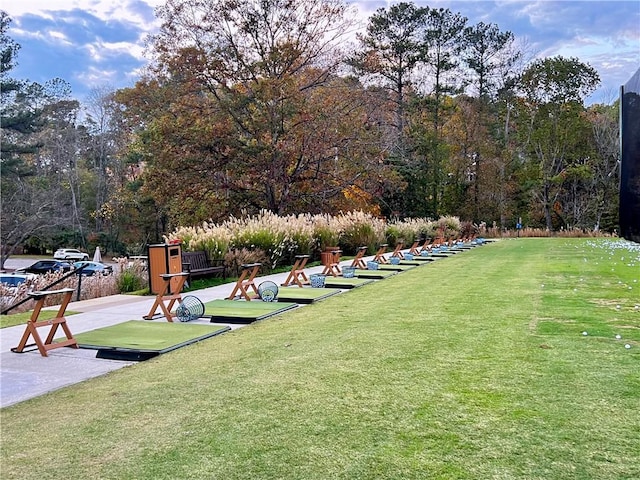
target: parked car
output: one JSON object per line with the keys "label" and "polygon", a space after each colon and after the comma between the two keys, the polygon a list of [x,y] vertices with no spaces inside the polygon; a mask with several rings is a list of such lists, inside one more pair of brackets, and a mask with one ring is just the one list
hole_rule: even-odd
{"label": "parked car", "polygon": [[35,275],[12,273],[0,273],[0,307],[4,308],[9,305],[13,304],[18,293],[20,285],[21,285],[29,279],[36,276]]}
{"label": "parked car", "polygon": [[33,275],[17,273],[0,273],[0,284],[4,285],[11,291],[13,291],[23,283],[29,279],[34,277]]}
{"label": "parked car", "polygon": [[[99,274],[108,275],[113,272],[113,267],[102,263],[89,261],[80,261],[73,264],[73,268],[83,275],[87,276],[91,276]],[[83,269],[80,271],[81,267]]]}
{"label": "parked car", "polygon": [[16,270],[17,273],[25,273],[42,274],[50,272],[67,272],[71,270],[72,266],[70,263],[58,260],[40,260],[27,267]]}
{"label": "parked car", "polygon": [[76,249],[58,249],[54,254],[54,259],[61,260],[71,260],[76,261],[85,260],[89,260],[89,255]]}

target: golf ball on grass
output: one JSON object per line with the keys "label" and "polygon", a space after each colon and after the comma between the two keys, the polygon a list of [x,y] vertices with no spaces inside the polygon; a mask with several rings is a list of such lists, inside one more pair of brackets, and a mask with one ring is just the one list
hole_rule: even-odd
{"label": "golf ball on grass", "polygon": [[583,336],[587,336],[588,334],[588,332],[587,331],[583,331],[582,334]]}
{"label": "golf ball on grass", "polygon": [[630,349],[631,347],[631,345],[629,344],[625,344],[625,349]]}
{"label": "golf ball on grass", "polygon": [[621,339],[621,335],[620,334],[616,334],[615,337],[617,339]]}

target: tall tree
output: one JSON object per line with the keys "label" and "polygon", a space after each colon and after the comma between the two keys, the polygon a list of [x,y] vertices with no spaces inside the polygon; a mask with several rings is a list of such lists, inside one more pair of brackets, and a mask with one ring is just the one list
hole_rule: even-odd
{"label": "tall tree", "polygon": [[538,181],[540,187],[536,195],[542,207],[546,226],[550,230],[554,228],[553,213],[561,217],[564,206],[557,200],[562,193],[562,185],[571,174],[571,170],[582,163],[591,152],[588,148],[591,142],[585,142],[584,133],[589,130],[584,107],[584,98],[596,89],[600,81],[597,72],[589,65],[581,62],[577,59],[558,56],[535,61],[522,75],[521,86],[526,100],[522,117],[527,122],[522,124],[526,140],[526,152],[530,159],[535,161],[539,172]]}
{"label": "tall tree", "polygon": [[514,34],[509,31],[502,32],[496,24],[487,24],[481,22],[475,25],[466,27],[464,31],[464,47],[463,59],[471,75],[471,80],[468,87],[471,94],[476,94],[478,108],[473,109],[480,117],[477,122],[478,126],[482,129],[478,138],[480,142],[476,146],[473,156],[474,173],[473,178],[473,200],[475,207],[474,219],[478,221],[487,213],[495,208],[491,205],[481,208],[487,197],[482,191],[482,186],[491,176],[488,171],[485,176],[484,169],[491,169],[492,165],[485,165],[485,159],[498,159],[501,155],[501,148],[493,148],[500,143],[495,142],[493,137],[502,133],[495,126],[495,115],[491,110],[495,104],[494,100],[501,80],[505,79],[505,74],[518,59],[519,53],[511,48],[514,41]]}
{"label": "tall tree", "polygon": [[351,57],[350,62],[357,72],[382,79],[382,84],[388,86],[394,96],[395,112],[396,148],[402,156],[403,151],[402,140],[404,132],[406,101],[405,92],[412,87],[414,80],[412,76],[418,63],[423,60],[424,56],[420,34],[424,27],[428,8],[418,8],[414,4],[402,2],[397,4],[391,5],[388,9],[380,8],[370,17],[365,34],[358,35],[361,45],[361,50]]}
{"label": "tall tree", "polygon": [[415,94],[416,84],[415,73],[425,56],[425,44],[421,37],[429,10],[428,7],[420,8],[411,3],[403,2],[379,9],[369,17],[366,33],[358,35],[361,48],[350,57],[349,62],[357,74],[387,90],[387,97],[390,103],[389,109],[393,116],[384,122],[390,127],[380,131],[388,138],[387,158],[403,177],[409,190],[390,190],[385,195],[385,202],[389,205],[385,213],[395,215],[402,214],[407,211],[409,204],[416,205],[416,197],[420,195],[421,173],[412,162],[411,148],[407,125],[409,106]]}
{"label": "tall tree", "polygon": [[106,87],[92,89],[85,105],[86,121],[91,140],[87,153],[90,166],[95,174],[95,187],[94,192],[95,204],[93,208],[94,214],[94,230],[99,233],[104,227],[104,216],[100,214],[102,207],[108,200],[108,183],[109,179],[108,172],[114,173],[115,159],[117,151],[116,133],[113,129],[112,117],[114,108],[112,99],[113,95],[112,91]]}
{"label": "tall tree", "polygon": [[[282,214],[319,197],[334,196],[353,181],[352,177],[334,174],[337,160],[340,173],[346,172],[351,159],[342,155],[342,147],[356,128],[364,132],[366,115],[355,116],[355,112],[362,109],[354,104],[358,96],[340,94],[349,91],[332,80],[343,57],[338,47],[354,21],[347,17],[348,7],[339,0],[256,0],[241,2],[230,0],[171,0],[158,11],[163,24],[159,34],[153,38],[156,67],[146,86],[148,95],[161,92],[165,102],[161,118],[149,121],[142,136],[147,147],[170,139],[156,135],[160,128],[173,130],[174,148],[148,162],[146,181],[159,182],[169,179],[176,170],[171,163],[194,173],[193,186],[200,192],[232,203],[231,208],[268,209]],[[194,139],[200,129],[199,154],[183,156],[186,142],[178,142],[180,134]],[[341,137],[341,122],[352,121],[349,137]],[[194,177],[202,177],[205,169],[210,188]],[[325,100],[333,96],[330,110],[322,110]],[[196,109],[200,116],[196,122],[190,110]],[[173,129],[172,124],[182,123],[182,129]]]}
{"label": "tall tree", "polygon": [[0,241],[2,248],[0,255],[0,269],[9,256],[32,235],[67,224],[70,219],[68,208],[69,190],[61,187],[59,175],[62,171],[53,155],[40,156],[46,141],[46,129],[53,118],[64,109],[60,108],[67,99],[69,91],[66,83],[57,79],[48,82],[44,85],[12,79],[9,75],[17,60],[16,55],[20,47],[7,34],[11,19],[4,13],[0,11],[0,80],[1,84],[0,111],[2,136],[0,190]]}
{"label": "tall tree", "polygon": [[620,170],[619,125],[619,103],[614,101],[612,105],[597,104],[590,107],[587,112],[588,118],[593,130],[594,154],[592,165],[592,188],[589,197],[591,209],[593,228],[597,231],[603,228],[611,231],[617,224],[618,202],[614,201],[619,195]]}
{"label": "tall tree", "polygon": [[[419,169],[425,179],[422,204],[427,199],[430,208],[423,208],[422,216],[437,217],[441,214],[445,166],[443,165],[449,154],[449,149],[443,139],[442,129],[446,120],[445,115],[452,112],[455,104],[449,98],[460,93],[465,85],[460,79],[460,56],[463,46],[463,34],[468,20],[459,13],[454,13],[447,9],[429,9],[421,36],[426,54],[424,62],[431,84],[424,101],[418,103],[422,120],[412,124],[412,132],[415,139],[415,153],[425,161]],[[417,197],[416,203],[421,203]]]}

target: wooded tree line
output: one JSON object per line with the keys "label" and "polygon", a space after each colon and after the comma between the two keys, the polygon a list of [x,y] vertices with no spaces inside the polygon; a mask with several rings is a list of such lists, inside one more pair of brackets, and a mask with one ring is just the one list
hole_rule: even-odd
{"label": "wooded tree line", "polygon": [[279,214],[336,212],[356,209],[393,218],[453,216],[512,229],[519,217],[525,225],[551,228],[616,228],[618,188],[618,104],[584,106],[584,99],[600,84],[596,70],[577,59],[560,57],[528,60],[525,46],[494,24],[471,24],[460,13],[402,2],[376,11],[356,37],[356,10],[339,0],[169,0],[157,12],[163,27],[149,42],[147,74],[131,89],[97,91],[87,106],[70,99],[59,80],[46,87],[11,79],[9,73],[18,48],[7,35],[9,18],[2,16],[2,242],[6,247],[23,242],[97,242],[113,250],[157,240],[170,228],[266,210]]}

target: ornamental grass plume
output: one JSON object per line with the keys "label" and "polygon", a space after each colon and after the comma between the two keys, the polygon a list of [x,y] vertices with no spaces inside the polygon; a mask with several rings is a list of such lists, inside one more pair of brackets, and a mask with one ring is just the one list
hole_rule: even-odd
{"label": "ornamental grass plume", "polygon": [[315,247],[321,251],[325,250],[327,248],[331,248],[339,246],[342,232],[341,224],[338,218],[329,214],[316,214],[310,218],[312,224],[313,236]]}
{"label": "ornamental grass plume", "polygon": [[[10,289],[0,284],[0,309],[4,309],[27,298],[29,292],[45,290],[53,283],[65,276],[69,272],[51,272],[31,277],[14,289]],[[117,274],[108,275],[102,275],[82,276],[79,301],[113,295],[120,293],[117,284]],[[77,300],[78,283],[80,278],[78,275],[71,275],[50,288],[60,289],[69,288],[74,289],[73,300]],[[62,294],[46,296],[44,307],[58,305],[62,302]],[[24,312],[33,309],[34,301],[27,301],[11,310],[11,314]]]}
{"label": "ornamental grass plume", "polygon": [[438,228],[448,237],[458,236],[460,231],[460,220],[456,217],[443,217],[436,222],[426,219],[408,219],[388,223],[383,219],[361,210],[357,211],[343,212],[337,215],[323,214],[304,214],[281,216],[267,210],[261,210],[257,215],[249,215],[245,212],[239,217],[231,216],[220,224],[206,222],[194,227],[179,227],[164,238],[168,242],[180,239],[186,251],[204,250],[212,260],[229,259],[228,252],[261,250],[268,259],[268,269],[275,269],[278,265],[291,265],[296,254],[312,254],[329,247],[338,247],[348,254],[354,254],[360,246],[367,246],[370,251],[374,251],[382,242],[394,245],[400,239],[407,245],[422,237],[433,238]]}
{"label": "ornamental grass plume", "polygon": [[201,225],[193,227],[179,227],[173,232],[165,237],[165,241],[181,239],[184,251],[205,251],[209,259],[214,260],[218,260],[223,259],[228,249],[232,239],[231,233],[228,228],[213,223],[203,222]]}
{"label": "ornamental grass plume", "polygon": [[358,211],[344,212],[336,217],[337,222],[341,235],[340,246],[348,253],[354,254],[359,246],[367,246],[369,251],[375,251],[379,244],[385,242],[385,233],[386,225],[385,220],[360,210]]}
{"label": "ornamental grass plume", "polygon": [[390,245],[396,245],[397,242],[401,241],[406,246],[410,246],[413,242],[421,237],[421,230],[424,225],[424,221],[419,221],[415,219],[406,219],[404,220],[397,220],[388,224],[386,233],[387,235],[387,240]]}
{"label": "ornamental grass plume", "polygon": [[438,221],[438,227],[440,230],[442,235],[445,239],[456,238],[460,235],[461,226],[460,219],[454,216],[442,216]]}
{"label": "ornamental grass plume", "polygon": [[262,210],[256,215],[239,218],[231,217],[223,224],[231,231],[232,239],[229,246],[234,249],[251,249],[258,248],[264,251],[269,259],[269,267],[273,269],[287,261],[300,251],[310,250],[313,243],[312,229],[306,216],[300,215],[279,216],[271,211]]}

